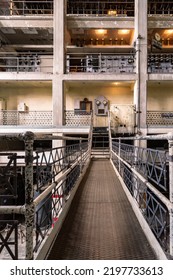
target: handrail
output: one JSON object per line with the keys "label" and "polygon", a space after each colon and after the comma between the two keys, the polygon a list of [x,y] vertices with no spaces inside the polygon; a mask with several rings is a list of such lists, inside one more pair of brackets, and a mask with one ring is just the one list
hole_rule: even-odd
{"label": "handrail", "polygon": [[75,0],[71,1],[67,0],[67,14],[72,15],[78,14],[79,15],[99,15],[110,16],[134,16],[134,0],[118,1],[114,1],[110,0],[106,1],[105,0],[97,1],[82,1],[84,0],[77,1]]}
{"label": "handrail", "polygon": [[147,112],[147,123],[148,127],[153,126],[173,126],[173,111],[166,111],[154,110],[150,110],[148,111]]}
{"label": "handrail", "polygon": [[136,63],[135,58],[135,54],[133,53],[109,53],[111,54],[103,53],[68,53],[66,56],[66,73],[75,72],[89,72],[104,73],[108,73],[112,72],[117,73],[135,73]]}
{"label": "handrail", "polygon": [[55,0],[45,0],[37,1],[39,0],[34,1],[26,0],[28,1],[22,0],[1,0],[0,7],[0,16],[5,15],[11,16],[32,15],[32,16],[37,15],[52,15],[53,13],[53,1]]}
{"label": "handrail", "polygon": [[27,107],[26,110],[22,111],[16,110],[1,110],[0,113],[0,125],[16,125],[20,126],[24,125],[29,126],[51,126],[53,125],[52,120],[52,111],[37,111],[27,110]]}
{"label": "handrail", "polygon": [[51,52],[49,53],[40,53],[32,52],[26,53],[28,52],[22,52],[18,53],[12,52],[6,53],[0,52],[0,72],[43,72],[52,73],[53,71],[53,56]]}
{"label": "handrail", "polygon": [[[126,186],[134,201],[135,201],[144,217],[161,246],[166,255],[173,257],[173,240],[172,235],[173,219],[172,215],[173,209],[173,165],[172,161],[173,149],[172,142],[173,144],[173,136],[172,132],[167,134],[136,137],[128,137],[114,138],[112,144],[112,148],[111,152],[112,156],[112,162],[118,172],[122,178]],[[120,142],[123,140],[123,142],[127,140],[150,140],[148,139],[157,140],[168,139],[169,152],[165,152],[161,151],[141,148],[133,145],[128,145]],[[166,191],[159,187],[159,183],[156,183],[156,181],[160,182],[161,177],[166,174],[167,179]],[[161,157],[164,152],[165,157]],[[167,167],[169,164],[169,170]]]}
{"label": "handrail", "polygon": [[153,15],[161,14],[162,16],[167,15],[172,15],[173,13],[173,8],[172,1],[170,0],[166,1],[148,0],[148,14],[152,16]]}
{"label": "handrail", "polygon": [[92,111],[88,111],[77,109],[73,110],[66,110],[64,111],[64,115],[65,125],[68,126],[78,126],[76,127],[85,126],[90,126],[92,122]]}
{"label": "handrail", "polygon": [[162,74],[163,73],[168,74],[173,72],[173,66],[172,68],[173,62],[173,53],[149,53],[148,56],[148,73],[158,73]]}
{"label": "handrail", "polygon": [[[9,139],[19,139],[24,141],[25,145],[25,190],[26,202],[24,205],[10,206],[6,205],[0,206],[0,214],[3,214],[5,218],[7,214],[21,214],[25,216],[26,223],[24,227],[25,234],[25,240],[24,245],[20,244],[20,246],[26,246],[25,255],[11,254],[8,257],[17,258],[33,259],[39,252],[52,231],[53,231],[55,223],[61,218],[61,214],[65,208],[76,185],[83,176],[83,173],[88,165],[90,160],[90,154],[91,140],[90,138],[82,140],[82,137],[75,137],[74,140],[79,140],[78,144],[39,151],[35,153],[33,149],[34,140],[41,137],[30,132],[28,132],[22,135],[8,135]],[[41,185],[35,190],[34,180],[33,182],[34,172],[33,162],[37,161],[37,169],[36,176],[43,181]],[[3,245],[2,250],[7,247],[10,248],[11,240],[6,239],[5,246]],[[18,220],[14,228],[13,230],[18,230]],[[46,174],[51,175],[52,175],[52,179],[48,178]],[[1,235],[5,236],[5,232],[2,231],[0,237],[1,240]],[[57,136],[53,136],[52,139],[57,139]],[[0,138],[4,139],[4,135]],[[58,136],[59,140],[62,136]],[[70,136],[70,140],[74,139]],[[62,137],[62,140],[67,138]],[[12,223],[14,221],[8,221]],[[16,249],[18,251],[18,245]],[[49,169],[49,174],[47,172]]]}

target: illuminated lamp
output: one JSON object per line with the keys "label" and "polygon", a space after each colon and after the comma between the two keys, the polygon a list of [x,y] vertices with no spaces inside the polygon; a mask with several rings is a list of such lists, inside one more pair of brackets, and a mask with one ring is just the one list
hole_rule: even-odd
{"label": "illuminated lamp", "polygon": [[96,34],[101,35],[105,35],[107,32],[107,30],[103,29],[99,29],[95,30]]}
{"label": "illuminated lamp", "polygon": [[123,30],[118,30],[118,34],[121,35],[125,35],[130,33],[130,30],[126,29],[121,29]]}
{"label": "illuminated lamp", "polygon": [[108,10],[108,13],[106,13],[110,16],[116,16],[117,15],[117,11],[115,10]]}

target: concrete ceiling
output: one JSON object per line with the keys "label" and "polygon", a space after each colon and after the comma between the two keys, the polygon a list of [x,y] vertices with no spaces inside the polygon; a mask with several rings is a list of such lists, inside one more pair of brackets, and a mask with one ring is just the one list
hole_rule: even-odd
{"label": "concrete ceiling", "polygon": [[172,87],[173,89],[173,81],[148,81],[148,87],[164,87],[162,88]]}
{"label": "concrete ceiling", "polygon": [[68,88],[74,87],[76,88],[87,87],[91,88],[92,87],[123,87],[132,87],[134,86],[134,82],[130,81],[99,81],[70,81],[66,81],[65,83],[65,87]]}
{"label": "concrete ceiling", "polygon": [[23,49],[27,50],[25,46],[27,45],[28,46],[28,50],[30,50],[30,46],[33,49],[35,45],[36,50],[38,45],[40,50],[49,50],[53,49],[53,30],[49,28],[33,28],[29,27],[29,28],[25,27],[21,28],[1,27],[0,30],[0,38],[2,42],[2,47],[3,51],[22,51]]}

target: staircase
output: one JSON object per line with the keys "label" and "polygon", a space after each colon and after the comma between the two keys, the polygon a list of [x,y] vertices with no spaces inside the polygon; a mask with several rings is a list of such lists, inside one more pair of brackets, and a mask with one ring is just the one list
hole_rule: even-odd
{"label": "staircase", "polygon": [[94,127],[93,129],[92,140],[92,144],[91,157],[94,158],[110,158],[109,141],[109,134],[108,127]]}

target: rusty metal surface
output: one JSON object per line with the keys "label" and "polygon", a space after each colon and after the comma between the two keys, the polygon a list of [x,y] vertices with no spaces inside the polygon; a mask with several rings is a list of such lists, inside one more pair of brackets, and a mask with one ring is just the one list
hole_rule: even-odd
{"label": "rusty metal surface", "polygon": [[92,161],[90,167],[81,184],[73,201],[68,215],[49,255],[48,259],[62,259],[83,260],[88,259],[92,260],[111,259],[157,259],[149,244],[140,226],[115,173],[109,161],[110,160],[95,160],[97,161]]}

